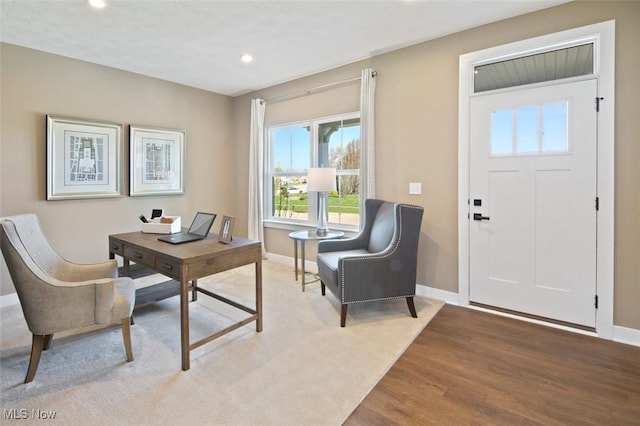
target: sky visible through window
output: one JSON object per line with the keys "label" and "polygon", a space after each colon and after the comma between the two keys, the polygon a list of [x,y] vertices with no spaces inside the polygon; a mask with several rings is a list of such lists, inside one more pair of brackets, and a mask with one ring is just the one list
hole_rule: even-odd
{"label": "sky visible through window", "polygon": [[[302,126],[300,127],[291,127],[278,129],[273,132],[272,155],[272,161],[273,169],[281,172],[302,173],[311,166],[311,135],[308,127]],[[329,150],[332,151],[339,147],[344,148],[351,140],[360,140],[360,125],[356,126],[346,126],[335,132],[330,136],[329,143]],[[326,163],[319,166],[329,166]]]}
{"label": "sky visible through window", "polygon": [[274,130],[273,134],[272,149],[272,169],[281,172],[300,172],[310,167],[310,155],[311,151],[310,136],[310,132],[308,127],[291,127]]}

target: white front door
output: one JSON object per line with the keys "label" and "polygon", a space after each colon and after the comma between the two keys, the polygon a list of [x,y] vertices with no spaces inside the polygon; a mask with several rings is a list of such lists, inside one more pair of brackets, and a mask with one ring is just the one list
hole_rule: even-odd
{"label": "white front door", "polygon": [[596,221],[597,121],[596,112],[597,80],[587,80],[543,87],[476,96],[470,100],[470,274],[469,291],[470,301],[566,322],[592,327],[596,325]]}

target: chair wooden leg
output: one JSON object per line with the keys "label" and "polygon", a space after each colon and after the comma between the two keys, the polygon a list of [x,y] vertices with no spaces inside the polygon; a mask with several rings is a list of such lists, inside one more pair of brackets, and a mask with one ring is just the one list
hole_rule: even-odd
{"label": "chair wooden leg", "polygon": [[39,364],[40,359],[44,346],[45,341],[49,335],[39,335],[33,334],[31,355],[27,373],[25,378],[24,383],[28,383],[33,381]]}
{"label": "chair wooden leg", "polygon": [[418,318],[414,303],[413,297],[406,297],[407,304],[410,311],[411,315],[413,318]]}
{"label": "chair wooden leg", "polygon": [[122,334],[128,363],[134,360],[132,352],[131,340],[130,325],[131,318],[126,318],[121,320]]}
{"label": "chair wooden leg", "polygon": [[342,304],[341,309],[341,327],[345,327],[346,321],[347,312],[348,308],[348,304]]}
{"label": "chair wooden leg", "polygon": [[53,334],[49,334],[44,336],[43,349],[43,350],[47,350],[50,349],[52,342]]}
{"label": "chair wooden leg", "polygon": [[325,293],[325,285],[321,280],[321,293],[324,297]]}

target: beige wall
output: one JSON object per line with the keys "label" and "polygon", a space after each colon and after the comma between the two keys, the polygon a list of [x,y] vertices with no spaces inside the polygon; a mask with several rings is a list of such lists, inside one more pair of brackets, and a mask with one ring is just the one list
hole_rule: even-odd
{"label": "beige wall", "polygon": [[[640,2],[583,2],[579,1],[455,34],[233,99],[227,97],[113,69],[5,44],[0,45],[1,84],[0,135],[0,217],[29,211],[37,213],[51,242],[62,254],[79,261],[94,261],[107,258],[107,234],[138,229],[137,216],[157,206],[188,221],[198,209],[237,216],[237,235],[246,235],[249,109],[251,97],[269,98],[359,75],[362,68],[371,67],[378,71],[376,100],[377,164],[377,195],[382,198],[419,204],[425,208],[420,244],[418,283],[457,293],[457,129],[458,59],[460,54],[606,20],[616,19],[616,196],[615,324],[640,330],[640,224],[640,192],[636,188],[640,178],[640,122],[638,118],[640,90],[637,80],[640,58],[636,42],[640,39]],[[182,129],[187,132],[187,194],[183,196],[147,197],[89,200],[45,201],[45,114],[62,115],[120,123]],[[354,95],[353,85],[290,102],[282,103],[267,116],[283,123],[301,111],[322,115],[336,107],[350,110]],[[293,248],[286,231],[270,229],[264,240],[269,251],[291,257]],[[0,295],[14,291],[1,261]],[[408,195],[408,182],[423,182],[423,195]],[[125,156],[125,194],[128,187],[128,155]],[[125,125],[125,154],[128,147],[128,129]]]}
{"label": "beige wall", "polygon": [[[138,75],[6,44],[0,44],[1,71],[0,184],[0,217],[32,211],[38,215],[45,232],[53,245],[63,255],[78,261],[96,261],[108,258],[107,235],[140,229],[139,214],[150,215],[152,208],[164,208],[167,214],[180,215],[188,225],[197,210],[235,215],[236,188],[228,178],[234,174],[234,145],[231,136],[232,113],[231,100],[227,97]],[[46,163],[45,114],[92,119],[124,124],[124,197],[111,199],[45,201]],[[180,129],[186,131],[186,195],[142,197],[128,197],[128,124]],[[14,289],[2,259],[1,294],[13,293]]]}
{"label": "beige wall", "polygon": [[[638,118],[640,93],[637,75],[640,68],[640,53],[636,44],[640,37],[640,2],[576,2],[473,29],[446,37],[389,53],[323,73],[249,94],[234,100],[235,135],[238,146],[236,180],[243,188],[247,188],[248,124],[250,99],[256,97],[267,99],[334,81],[357,76],[362,68],[371,67],[378,71],[376,99],[377,197],[422,205],[425,209],[420,243],[418,283],[453,292],[458,292],[457,221],[458,61],[461,54],[611,19],[616,19],[616,227],[614,324],[640,330],[640,224],[640,192],[637,188],[640,178],[640,127]],[[286,231],[270,229],[265,234],[266,247],[271,252],[291,257],[293,248]],[[408,182],[422,182],[422,195],[408,195]],[[293,118],[299,111],[300,103],[288,102],[289,112]],[[245,212],[248,206],[245,197],[237,200],[237,210]],[[330,105],[335,102],[329,93],[323,93],[322,101]],[[286,116],[281,102],[278,117]],[[313,260],[315,253],[310,249],[307,258]],[[344,95],[337,95],[339,105]],[[238,222],[247,223],[244,216]]]}

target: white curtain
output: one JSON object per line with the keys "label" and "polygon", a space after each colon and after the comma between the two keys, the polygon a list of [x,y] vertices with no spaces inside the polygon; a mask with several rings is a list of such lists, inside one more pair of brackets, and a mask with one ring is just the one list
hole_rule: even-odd
{"label": "white curtain", "polygon": [[258,240],[262,242],[262,256],[266,258],[266,252],[264,244],[263,211],[263,202],[264,148],[264,121],[266,102],[261,99],[252,99],[251,104],[250,154],[249,165],[249,192],[248,215],[248,235],[249,239]]}
{"label": "white curtain", "polygon": [[361,97],[360,101],[361,125],[361,142],[362,150],[361,165],[365,171],[362,176],[361,197],[361,211],[364,211],[364,200],[368,198],[375,198],[375,134],[374,109],[375,101],[376,71],[367,67],[367,69],[362,70],[361,83]]}

